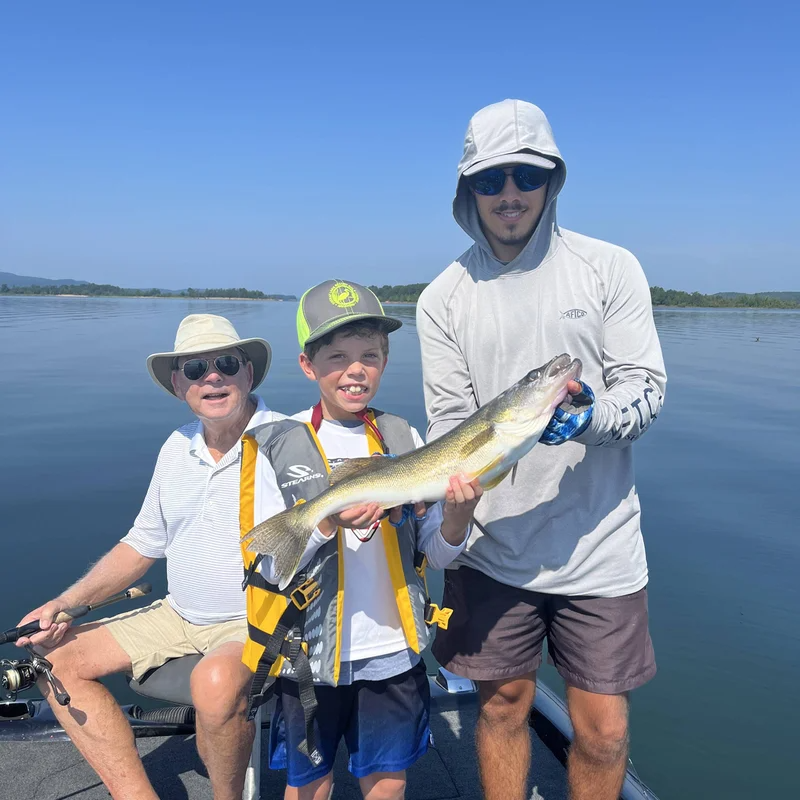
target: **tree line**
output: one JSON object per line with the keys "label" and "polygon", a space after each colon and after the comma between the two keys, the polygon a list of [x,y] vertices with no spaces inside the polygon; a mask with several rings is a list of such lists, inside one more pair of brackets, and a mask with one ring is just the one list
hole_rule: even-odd
{"label": "tree line", "polygon": [[[46,286],[13,286],[3,283],[0,287],[0,294],[27,295],[79,295],[115,297],[170,297],[281,300],[292,301],[297,299],[296,295],[276,294],[266,294],[258,290],[250,290],[243,288],[221,288],[199,289],[190,288],[177,292],[163,291],[159,289],[128,289],[113,285],[88,283],[76,285]],[[796,293],[766,293],[744,294],[731,293],[713,294],[692,293],[655,286],[649,288],[653,306],[728,308],[800,308],[800,303],[795,299]],[[416,302],[428,283],[415,283],[402,285],[369,286],[382,302]]]}
{"label": "tree line", "polygon": [[243,288],[198,289],[190,288],[176,292],[163,291],[159,289],[130,289],[112,285],[88,283],[75,285],[48,286],[13,286],[3,283],[0,287],[0,294],[29,295],[78,295],[114,297],[173,297],[250,299],[273,300],[296,300],[296,295],[266,294],[258,290],[250,290]]}
{"label": "tree line", "polygon": [[773,296],[769,293],[743,294],[704,294],[697,292],[689,293],[682,291],[653,286],[650,290],[653,306],[702,307],[782,308],[800,308],[800,303],[789,299]]}
{"label": "tree line", "polygon": [[[769,293],[745,294],[728,293],[724,294],[704,294],[697,292],[690,293],[682,291],[654,286],[650,288],[652,304],[656,306],[691,307],[714,307],[795,308],[800,308],[800,302],[784,297],[776,297]],[[382,302],[416,302],[427,284],[422,282],[413,284],[389,286],[369,286]],[[782,293],[790,296],[793,293]]]}
{"label": "tree line", "polygon": [[382,302],[416,302],[428,283],[416,283],[414,284],[400,285],[393,286],[385,285],[381,287],[373,286],[367,287],[375,293]]}

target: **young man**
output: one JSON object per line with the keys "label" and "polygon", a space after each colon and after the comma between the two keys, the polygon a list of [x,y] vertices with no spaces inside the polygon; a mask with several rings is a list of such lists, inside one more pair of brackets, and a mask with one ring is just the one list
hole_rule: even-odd
{"label": "young man", "polygon": [[[344,737],[350,753],[350,766],[367,800],[393,800],[405,797],[405,770],[427,750],[429,693],[425,667],[419,655],[428,642],[428,626],[448,617],[427,599],[425,565],[442,568],[462,550],[472,513],[482,493],[481,487],[453,476],[446,501],[425,511],[424,503],[411,510],[393,509],[389,520],[375,504],[363,505],[319,522],[300,562],[300,576],[281,594],[270,555],[257,566],[264,578],[250,581],[251,638],[244,659],[259,676],[278,672],[273,659],[279,651],[284,658],[270,738],[270,765],[288,769],[287,800],[327,800],[331,790],[331,771],[340,739]],[[417,432],[401,418],[370,408],[388,361],[388,333],[402,326],[400,321],[386,316],[375,294],[357,283],[329,280],[305,292],[298,308],[299,362],[304,374],[319,385],[320,402],[290,420],[254,430],[252,474],[261,473],[253,500],[258,517],[267,518],[328,488],[328,472],[346,460],[380,454],[396,455],[424,445]],[[315,722],[310,723],[314,697],[309,695],[312,674],[317,706]],[[249,519],[243,522],[243,534],[248,532]]]}
{"label": "young man", "polygon": [[[269,410],[253,390],[263,381],[271,361],[271,346],[261,338],[241,339],[228,319],[210,314],[192,314],[180,322],[173,351],[151,355],[146,362],[155,384],[188,405],[198,419],[173,432],[161,449],[143,506],[129,533],[82,578],[55,599],[30,612],[19,624],[38,619],[45,630],[19,642],[42,645],[54,666],[53,671],[71,697],[69,708],[57,704],[44,680],[39,686],[66,732],[103,781],[114,800],[158,800],[139,757],[131,729],[114,698],[98,680],[104,676],[125,671],[137,678],[171,658],[203,652],[204,657],[191,673],[192,700],[196,710],[197,747],[206,766],[216,800],[240,800],[254,732],[245,715],[252,673],[240,662],[247,633],[245,596],[241,586],[243,565],[239,541],[239,482],[243,431],[283,417]],[[158,558],[167,558],[168,596],[142,609],[71,628],[66,624],[50,625],[54,616],[63,609],[102,600],[140,579]]]}
{"label": "young man", "polygon": [[656,669],[647,620],[647,570],[630,445],[646,431],[661,409],[666,377],[645,277],[635,257],[622,248],[565,230],[556,223],[556,202],[567,172],[544,113],[533,104],[509,99],[478,111],[469,123],[452,213],[475,243],[428,286],[420,298],[417,311],[430,439],[437,439],[532,368],[565,351],[583,361],[582,381],[569,387],[581,409],[559,409],[541,441],[558,447],[537,447],[519,463],[515,482],[500,483],[481,504],[465,551],[445,575],[445,603],[454,609],[452,625],[437,634],[433,653],[444,667],[479,682],[481,707],[476,739],[486,800],[522,800],[530,761],[528,719],[545,637],[553,663],[566,681],[568,702],[575,733],[568,766],[571,799],[616,800],[625,774],[628,745],[628,692],[652,678]]}

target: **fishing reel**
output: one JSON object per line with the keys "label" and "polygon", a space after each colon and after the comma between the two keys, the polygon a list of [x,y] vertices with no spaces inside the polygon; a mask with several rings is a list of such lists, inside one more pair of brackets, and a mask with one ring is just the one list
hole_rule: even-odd
{"label": "fishing reel", "polygon": [[[34,651],[30,644],[23,646],[30,658],[16,660],[0,659],[0,697],[13,701],[19,693],[34,686],[40,677],[45,677],[59,705],[66,706],[70,701],[70,695],[65,691],[60,691],[52,673],[53,666],[48,660]],[[53,618],[53,623],[71,622],[87,614],[91,611],[121,600],[138,598],[149,594],[152,588],[149,583],[143,583],[96,603],[80,605],[60,612]],[[32,635],[41,630],[39,621],[35,620],[0,633],[0,644],[17,642],[20,638]]]}
{"label": "fishing reel", "polygon": [[59,690],[52,673],[52,664],[42,656],[36,653],[29,645],[24,648],[29,654],[29,658],[16,660],[0,659],[0,697],[5,700],[15,701],[19,693],[33,687],[41,676],[45,677],[59,705],[65,706],[69,704],[70,698],[69,694]]}

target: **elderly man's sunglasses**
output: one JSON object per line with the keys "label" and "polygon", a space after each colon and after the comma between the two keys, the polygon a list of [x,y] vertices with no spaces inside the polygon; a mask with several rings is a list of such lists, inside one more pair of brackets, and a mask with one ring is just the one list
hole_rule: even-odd
{"label": "elderly man's sunglasses", "polygon": [[[186,361],[181,368],[186,378],[191,381],[198,381],[206,375],[210,367],[210,363],[208,359],[202,358],[194,358]],[[228,376],[233,376],[237,374],[240,368],[246,362],[232,355],[221,355],[212,360],[217,371]]]}
{"label": "elderly man's sunglasses", "polygon": [[[503,190],[508,175],[503,168],[489,168],[467,177],[467,182],[474,192],[481,195],[491,196],[500,194]],[[513,179],[518,189],[523,192],[534,191],[547,183],[551,170],[524,164],[519,164],[514,167],[510,175]]]}

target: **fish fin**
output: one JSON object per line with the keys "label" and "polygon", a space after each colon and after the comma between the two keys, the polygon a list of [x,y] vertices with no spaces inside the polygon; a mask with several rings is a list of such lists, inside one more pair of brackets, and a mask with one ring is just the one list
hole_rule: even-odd
{"label": "fish fin", "polygon": [[315,526],[309,514],[303,512],[304,505],[299,505],[277,514],[256,526],[240,538],[247,551],[263,554],[272,558],[274,575],[278,580],[278,588],[282,591],[289,584],[296,573],[307,544],[314,530]]}
{"label": "fish fin", "polygon": [[520,462],[515,462],[515,463],[512,469],[511,476],[511,485],[513,486],[515,482],[515,479],[517,471],[518,463]]}
{"label": "fish fin", "polygon": [[383,468],[385,464],[384,458],[366,457],[364,458],[355,458],[344,461],[333,469],[329,477],[329,484],[332,486],[358,474],[366,474],[367,472]]}
{"label": "fish fin", "polygon": [[[510,466],[509,468],[493,478],[489,483],[480,482],[484,489],[492,489],[504,480],[512,469]],[[490,472],[502,463],[505,457],[503,453],[491,462],[480,472],[478,478]]]}
{"label": "fish fin", "polygon": [[493,479],[488,484],[483,484],[483,488],[486,490],[492,489],[501,483],[508,475],[512,470],[510,469],[502,473],[501,473]]}

